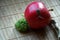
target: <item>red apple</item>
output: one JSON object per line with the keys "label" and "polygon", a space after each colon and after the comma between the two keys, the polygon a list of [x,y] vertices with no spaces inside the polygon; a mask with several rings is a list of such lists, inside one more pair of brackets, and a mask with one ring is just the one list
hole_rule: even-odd
{"label": "red apple", "polygon": [[39,2],[33,2],[31,3],[26,7],[24,15],[30,27],[30,28],[35,29],[44,28],[45,27],[50,23],[51,17],[49,13],[49,12],[44,4],[45,3]]}

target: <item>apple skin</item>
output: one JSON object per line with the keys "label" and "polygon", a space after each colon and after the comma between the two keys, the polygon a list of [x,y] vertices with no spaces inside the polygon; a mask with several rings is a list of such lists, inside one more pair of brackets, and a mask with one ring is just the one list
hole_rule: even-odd
{"label": "apple skin", "polygon": [[38,29],[46,27],[50,22],[51,20],[51,15],[50,15],[48,10],[44,4],[45,3],[39,2],[31,2],[26,8],[24,14],[25,18],[27,21],[30,27],[30,28],[34,29]]}

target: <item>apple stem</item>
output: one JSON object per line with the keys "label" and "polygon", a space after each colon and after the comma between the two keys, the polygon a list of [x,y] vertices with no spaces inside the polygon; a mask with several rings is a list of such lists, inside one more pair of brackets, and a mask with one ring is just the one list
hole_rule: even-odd
{"label": "apple stem", "polygon": [[40,13],[40,10],[36,10],[37,13],[39,18],[43,19],[43,18]]}
{"label": "apple stem", "polygon": [[53,11],[53,9],[49,9],[48,11]]}

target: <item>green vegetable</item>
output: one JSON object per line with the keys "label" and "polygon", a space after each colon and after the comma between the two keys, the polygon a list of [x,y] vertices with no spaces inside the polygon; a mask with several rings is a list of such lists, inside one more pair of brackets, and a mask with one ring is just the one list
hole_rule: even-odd
{"label": "green vegetable", "polygon": [[25,18],[22,18],[16,22],[15,27],[18,31],[25,32],[29,29],[28,23],[26,22]]}

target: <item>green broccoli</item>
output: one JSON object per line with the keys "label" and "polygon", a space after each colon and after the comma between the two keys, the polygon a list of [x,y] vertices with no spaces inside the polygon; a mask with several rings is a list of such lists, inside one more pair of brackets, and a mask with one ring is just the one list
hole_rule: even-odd
{"label": "green broccoli", "polygon": [[18,31],[25,32],[26,32],[29,28],[27,21],[26,22],[25,18],[22,18],[16,22],[15,27]]}

